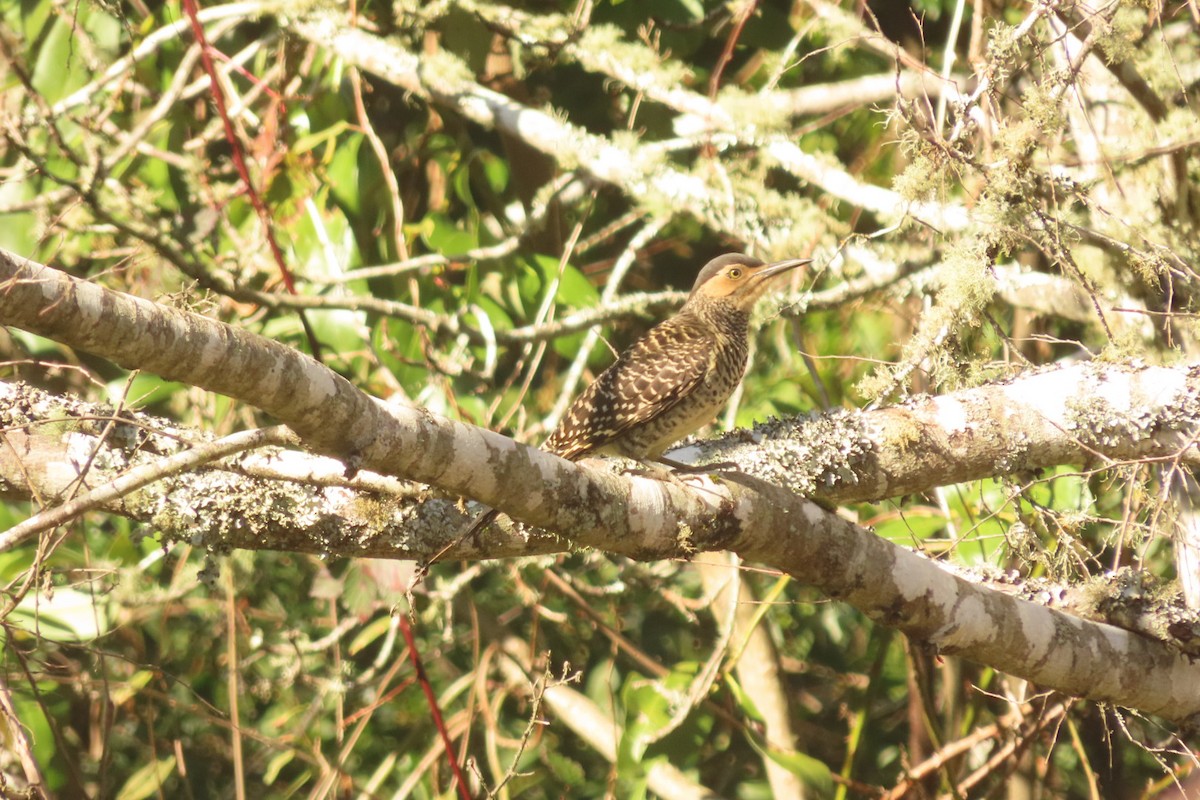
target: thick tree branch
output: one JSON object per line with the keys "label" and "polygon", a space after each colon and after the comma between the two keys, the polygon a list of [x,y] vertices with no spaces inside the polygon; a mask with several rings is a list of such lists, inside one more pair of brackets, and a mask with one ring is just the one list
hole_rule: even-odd
{"label": "thick tree branch", "polygon": [[[114,362],[240,399],[266,411],[292,428],[311,450],[383,473],[400,476],[500,507],[521,521],[554,531],[574,531],[577,542],[644,556],[682,553],[677,531],[680,520],[697,531],[711,523],[712,511],[728,500],[709,493],[692,493],[678,485],[644,478],[624,479],[610,473],[576,465],[491,432],[436,416],[420,408],[386,405],[362,393],[343,378],[296,350],[191,313],[105,289],[0,250],[0,320],[110,359]],[[529,491],[520,493],[519,507],[513,505],[513,479]],[[726,515],[720,525],[735,525]]]}
{"label": "thick tree branch", "polygon": [[[80,512],[71,501],[58,506],[85,482],[94,508],[146,523],[168,540],[183,541],[217,550],[262,549],[353,557],[419,559],[453,542],[466,519],[454,498],[441,496],[425,487],[362,471],[347,479],[344,464],[332,459],[271,446],[225,458],[207,467],[179,473],[178,464],[204,458],[212,449],[212,436],[141,412],[126,410],[114,421],[110,407],[50,394],[20,383],[0,383],[0,495],[10,499],[38,500],[55,512]],[[534,529],[519,536],[492,535],[483,541],[465,540],[448,553],[456,559],[502,558],[564,551],[566,542]],[[0,553],[20,543],[19,527],[0,534]],[[157,475],[158,483],[148,486],[139,476]]]}
{"label": "thick tree branch", "polygon": [[800,494],[839,504],[876,500],[929,491],[935,487],[1066,464],[1109,466],[1115,462],[1160,459],[1193,464],[1200,462],[1200,365],[1177,367],[1126,367],[1086,363],[1022,374],[1014,379],[938,397],[918,397],[899,405],[868,411],[840,411],[809,419],[792,418],[759,424],[751,431],[736,431],[673,453],[673,457],[696,463],[732,461],[745,473]]}
{"label": "thick tree branch", "polygon": [[[314,449],[350,457],[368,466],[498,505],[524,522],[571,533],[572,541],[642,558],[687,555],[695,549],[733,549],[746,558],[775,566],[944,652],[955,653],[1070,694],[1131,706],[1177,721],[1200,711],[1200,669],[1173,648],[1109,626],[1089,622],[975,585],[798,498],[794,492],[746,474],[695,480],[696,491],[673,483],[623,477],[563,461],[494,434],[410,408],[387,409],[320,365],[286,347],[189,313],[106,290],[0,251],[0,320],[119,361],[257,404],[291,426]],[[1131,391],[1121,369],[1113,367],[1087,402],[1104,401],[1099,429],[1081,428],[1087,418],[1068,401],[1040,428],[1047,441],[1061,431],[1060,445],[1046,444],[1050,457],[1066,459],[1103,447],[1122,448],[1131,437],[1131,454],[1189,452],[1191,439],[1182,428],[1188,409],[1195,418],[1193,370],[1140,370],[1158,381],[1159,395]],[[992,416],[994,426],[1007,426],[998,444],[974,422],[975,403],[960,396],[889,411],[882,428],[899,448],[966,458],[974,440],[987,455],[978,462],[1029,468],[1035,451],[1012,448],[1005,438],[1053,409],[1047,398],[1021,397],[1021,380],[979,391],[982,409],[1006,399],[1014,411]],[[905,480],[875,463],[882,477],[867,488],[868,494],[896,491]],[[1179,405],[1184,411],[1175,417],[1152,405],[1156,399]],[[1117,418],[1120,410],[1133,411],[1133,426]],[[1098,379],[1076,376],[1078,389]],[[848,442],[850,455],[864,440]],[[940,420],[944,437],[931,433]],[[952,480],[967,479],[960,469]]]}
{"label": "thick tree branch", "polygon": [[[283,444],[291,435],[285,428],[277,427],[238,432],[218,441],[199,445],[153,463],[128,470],[119,477],[89,492],[40,513],[0,534],[0,552],[7,550],[40,533],[63,524],[87,511],[98,508],[128,495],[139,489],[177,473],[188,471],[226,456],[272,443]],[[0,393],[11,396],[11,387],[0,386]],[[6,438],[5,443],[10,449],[14,443]]]}

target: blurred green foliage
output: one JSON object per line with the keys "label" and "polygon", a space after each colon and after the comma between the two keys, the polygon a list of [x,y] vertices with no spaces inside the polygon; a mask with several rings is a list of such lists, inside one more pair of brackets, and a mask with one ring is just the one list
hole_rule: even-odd
{"label": "blurred green foliage", "polygon": [[[460,321],[469,331],[512,331],[594,307],[647,213],[671,214],[662,232],[637,253],[620,293],[688,287],[702,261],[720,252],[757,246],[766,222],[811,232],[804,247],[826,261],[855,235],[879,232],[887,221],[757,158],[755,143],[671,142],[679,114],[572,57],[568,40],[522,38],[525,14],[552,29],[584,7],[695,94],[781,92],[894,72],[894,60],[862,43],[875,26],[938,70],[951,16],[964,5],[958,60],[989,53],[969,31],[1022,21],[1028,6],[1004,3],[989,20],[974,20],[976,5],[923,0],[891,5],[758,2],[741,28],[735,3],[615,0],[593,3],[359,3],[361,21],[422,58],[453,54],[480,84],[597,136],[661,143],[663,164],[734,188],[726,229],[653,197],[574,175],[509,132],[487,129],[408,90],[365,75],[360,117],[346,65],[272,16],[208,21],[215,47],[240,64],[224,78],[245,106],[237,131],[299,291],[327,299],[328,307],[305,314],[328,364],[366,390],[537,441],[577,356],[593,375],[613,358],[603,343],[580,356],[584,332],[501,346],[352,303],[377,297]],[[4,681],[51,790],[63,797],[232,797],[239,779],[249,797],[453,797],[428,708],[391,615],[406,582],[380,579],[381,565],[270,552],[223,554],[215,583],[200,572],[212,556],[183,543],[167,549],[148,529],[96,512],[35,545],[0,554],[0,643]],[[668,736],[658,737],[721,638],[710,596],[688,563],[641,564],[578,552],[551,558],[435,567],[412,609],[419,651],[457,748],[504,797],[646,797],[651,766],[666,763],[723,797],[769,798],[768,761],[796,775],[812,797],[865,796],[896,784],[939,747],[1009,717],[1008,685],[990,669],[930,655],[806,587],[746,568],[740,579],[761,598],[797,733],[797,753],[768,752],[754,699],[727,671]],[[69,3],[32,0],[0,6],[0,33],[11,68],[0,80],[12,128],[0,148],[0,246],[120,290],[205,313],[303,350],[311,344],[295,311],[255,307],[234,289],[281,291],[282,277],[239,176],[189,35],[169,36],[101,85],[103,73],[184,15],[179,3]],[[1171,574],[1170,550],[1144,532],[1159,485],[1151,471],[1097,474],[1066,466],[1047,475],[1014,476],[947,487],[935,495],[849,509],[881,536],[955,561],[1070,581],[1133,560],[1162,576]],[[767,319],[735,418],[738,424],[864,403],[863,381],[905,358],[937,293],[886,286],[801,319]],[[1032,194],[1013,199],[965,173],[971,160],[1008,158],[998,142],[959,141],[963,163],[905,141],[912,127],[890,98],[796,118],[761,111],[763,136],[782,135],[865,184],[888,189],[910,163],[939,163],[916,187],[942,201],[1040,202],[1045,175],[1024,176]],[[974,381],[1006,361],[1049,363],[1112,344],[1103,328],[1013,307],[979,290],[978,256],[1016,255],[1017,234],[998,223],[992,250],[962,248],[942,280],[971,307],[905,390],[934,390]],[[1046,798],[1094,797],[1128,797],[1165,773],[1159,755],[1140,746],[1162,732],[1083,705],[1071,710],[1071,733],[1037,732],[961,796],[982,797],[1020,783]],[[6,376],[95,399],[124,400],[220,435],[262,421],[254,410],[12,330],[3,339]],[[618,748],[612,764],[495,667],[511,639],[609,717]],[[868,244],[899,263],[933,265],[955,245],[912,223]],[[1046,33],[1015,47],[997,104],[1061,75],[1045,63]],[[920,796],[946,796],[986,758],[1000,731],[920,781]],[[653,322],[643,311],[618,317],[603,331],[617,351]],[[797,288],[819,292],[866,273],[854,264],[809,273]],[[1045,161],[1066,123],[1019,140]],[[0,504],[0,528],[26,518],[30,503]],[[1194,69],[1193,34],[1180,34],[1173,57]],[[1041,252],[1024,259],[1052,274],[1075,274]],[[1163,45],[1149,22],[1139,56]],[[240,727],[241,759],[230,748],[234,707]],[[1019,101],[994,112],[1022,118]],[[391,274],[353,272],[393,263]],[[1168,24],[1184,4],[1166,4]],[[1193,223],[1175,219],[1182,240]]]}

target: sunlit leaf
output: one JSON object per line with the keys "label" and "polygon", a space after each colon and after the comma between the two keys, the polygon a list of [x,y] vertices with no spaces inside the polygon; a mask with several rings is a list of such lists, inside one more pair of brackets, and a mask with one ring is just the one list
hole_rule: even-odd
{"label": "sunlit leaf", "polygon": [[176,760],[173,754],[158,761],[149,763],[134,771],[128,779],[115,795],[116,800],[144,800],[149,797],[161,794],[167,780],[175,770]]}

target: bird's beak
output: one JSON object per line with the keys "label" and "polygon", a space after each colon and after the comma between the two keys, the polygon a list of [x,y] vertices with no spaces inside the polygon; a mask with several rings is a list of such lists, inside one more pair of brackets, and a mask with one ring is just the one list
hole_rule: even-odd
{"label": "bird's beak", "polygon": [[757,280],[765,280],[777,275],[795,268],[801,266],[812,263],[813,259],[809,258],[793,259],[776,262],[767,265],[761,268],[754,276]]}

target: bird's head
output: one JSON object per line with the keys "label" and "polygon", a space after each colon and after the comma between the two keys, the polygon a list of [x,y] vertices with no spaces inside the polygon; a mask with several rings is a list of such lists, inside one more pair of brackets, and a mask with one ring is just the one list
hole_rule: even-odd
{"label": "bird's head", "polygon": [[811,263],[812,259],[794,259],[770,263],[742,254],[726,254],[709,261],[699,274],[689,297],[689,302],[695,299],[714,300],[727,302],[748,313],[765,290],[773,277],[796,267]]}

